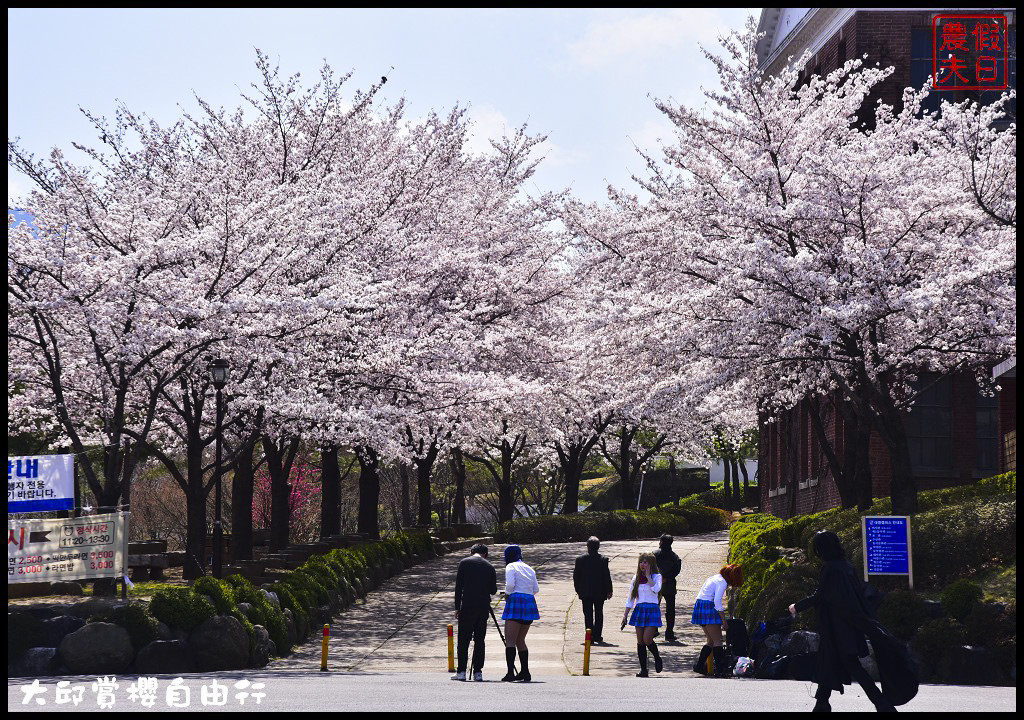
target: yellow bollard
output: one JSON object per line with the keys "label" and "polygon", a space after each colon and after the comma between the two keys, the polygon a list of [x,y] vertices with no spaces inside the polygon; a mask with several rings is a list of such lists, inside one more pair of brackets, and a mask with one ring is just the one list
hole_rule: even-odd
{"label": "yellow bollard", "polygon": [[448,647],[448,672],[455,672],[454,643],[454,630],[453,625],[449,624],[447,627]]}
{"label": "yellow bollard", "polygon": [[592,630],[587,628],[585,635],[585,645],[583,665],[583,676],[589,676],[590,657],[590,653],[592,638]]}
{"label": "yellow bollard", "polygon": [[330,634],[329,625],[325,624],[323,627],[322,652],[322,657],[320,671],[327,671],[327,663],[328,647]]}

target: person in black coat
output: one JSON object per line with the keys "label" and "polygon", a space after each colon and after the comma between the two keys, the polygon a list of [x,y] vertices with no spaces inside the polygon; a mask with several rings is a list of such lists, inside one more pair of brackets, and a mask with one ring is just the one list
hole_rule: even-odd
{"label": "person in black coat", "polygon": [[469,642],[472,638],[474,645],[472,668],[474,680],[481,681],[485,655],[485,637],[488,617],[491,611],[491,596],[497,593],[496,570],[487,559],[488,551],[486,545],[478,544],[472,547],[471,556],[459,562],[455,587],[455,616],[458,624],[457,665],[455,680],[466,680]]}
{"label": "person in black coat", "polygon": [[[821,531],[815,535],[812,546],[816,555],[824,561],[819,578],[819,584],[814,594],[789,606],[792,615],[811,607],[817,608],[820,641],[815,711],[831,711],[829,699],[833,690],[843,691],[843,687],[856,679],[878,711],[896,712],[895,705],[906,703],[917,694],[917,678],[905,648],[875,620],[865,596],[863,584],[848,561],[838,537],[833,532]],[[869,655],[866,639],[870,639],[875,651],[882,687],[880,691],[861,664],[859,658]]]}
{"label": "person in black coat", "polygon": [[613,592],[608,558],[599,554],[600,540],[592,535],[587,542],[588,552],[576,558],[573,576],[574,588],[581,600],[586,628],[592,630],[591,639],[593,643],[603,643],[603,606],[605,601],[612,598]]}
{"label": "person in black coat", "polygon": [[665,640],[669,642],[676,640],[674,632],[676,588],[676,579],[681,569],[681,560],[671,549],[673,536],[669,534],[663,534],[660,539],[659,548],[654,554],[662,576],[662,585],[661,594],[665,601]]}

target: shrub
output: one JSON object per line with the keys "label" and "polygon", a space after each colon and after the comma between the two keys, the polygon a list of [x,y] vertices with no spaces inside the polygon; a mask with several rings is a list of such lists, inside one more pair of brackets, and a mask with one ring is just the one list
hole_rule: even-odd
{"label": "shrub", "polygon": [[964,621],[977,603],[981,600],[983,593],[979,585],[967,579],[960,579],[949,585],[941,594],[941,602],[943,607],[950,616],[960,621]]}
{"label": "shrub", "polygon": [[274,643],[278,655],[286,655],[291,649],[287,636],[287,629],[283,614],[279,611],[262,591],[254,587],[249,580],[239,575],[232,575],[224,580],[232,586],[237,603],[245,602],[252,606],[254,623],[265,627]]}
{"label": "shrub", "polygon": [[943,679],[938,676],[937,668],[943,665],[943,660],[949,653],[952,648],[967,643],[969,636],[966,628],[960,623],[947,617],[924,622],[911,640],[911,646],[923,663],[921,681],[933,681]]}
{"label": "shrub", "polygon": [[[791,565],[784,560],[779,560],[771,565],[764,574],[762,590],[754,597],[745,617],[748,623],[748,628],[755,627],[758,623],[788,616],[789,605],[813,593],[818,583],[818,569],[808,564]],[[806,613],[798,617],[797,624],[806,625],[810,623],[812,617]]]}
{"label": "shrub", "polygon": [[236,601],[231,584],[223,580],[219,580],[211,576],[205,576],[196,580],[192,586],[192,590],[209,598],[218,614],[230,614],[236,606]]}
{"label": "shrub", "polygon": [[149,610],[153,617],[173,628],[189,631],[216,614],[216,610],[213,604],[207,596],[193,592],[190,588],[166,588],[157,591],[150,603]]}
{"label": "shrub", "polygon": [[901,639],[908,640],[914,635],[922,624],[927,620],[925,599],[916,592],[905,590],[898,590],[887,593],[882,599],[877,611],[877,618],[888,630]]}

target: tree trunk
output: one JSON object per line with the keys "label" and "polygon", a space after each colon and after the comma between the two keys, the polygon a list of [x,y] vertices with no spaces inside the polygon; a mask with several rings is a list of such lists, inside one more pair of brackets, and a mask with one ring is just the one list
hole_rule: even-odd
{"label": "tree trunk", "polygon": [[237,458],[232,483],[232,495],[231,518],[232,519],[230,557],[232,562],[252,560],[254,474],[253,454],[255,449],[255,440],[244,442]]}
{"label": "tree trunk", "polygon": [[561,514],[571,514],[579,511],[579,495],[583,466],[587,457],[583,454],[583,447],[571,443],[567,448],[563,448],[560,443],[555,444],[560,467],[565,479],[566,496]]}
{"label": "tree trunk", "polygon": [[891,404],[879,408],[878,423],[879,434],[889,453],[891,478],[890,483],[890,493],[893,515],[911,515],[918,512],[917,489],[912,467],[902,413]]}
{"label": "tree trunk", "polygon": [[739,477],[739,463],[734,454],[728,461],[731,465],[733,486],[733,495],[737,509],[741,509],[744,507],[746,498],[741,489]]}
{"label": "tree trunk", "polygon": [[271,552],[278,552],[286,547],[289,543],[291,503],[290,470],[298,449],[299,439],[285,440],[274,440],[264,435],[262,442],[267,463],[271,486],[271,511],[270,548]]}
{"label": "tree trunk", "polygon": [[431,478],[432,468],[439,450],[437,443],[433,442],[424,456],[412,459],[417,471],[417,489],[419,505],[418,525],[429,525],[431,521],[432,500],[431,485]]}
{"label": "tree trunk", "polygon": [[367,534],[374,539],[379,539],[379,504],[380,498],[379,457],[375,450],[369,447],[361,447],[356,449],[356,455],[360,466],[357,532]]}
{"label": "tree trunk", "polygon": [[186,553],[182,577],[186,580],[193,580],[206,575],[206,550],[207,528],[206,524],[207,506],[207,493],[202,470],[202,441],[196,432],[189,432],[186,447],[186,480],[188,488],[186,495]]}
{"label": "tree trunk", "polygon": [[341,477],[338,456],[338,447],[333,445],[322,445],[321,450],[322,473],[321,478],[321,523],[320,538],[341,534]]}
{"label": "tree trunk", "polygon": [[623,424],[620,437],[619,458],[620,485],[622,506],[625,509],[635,509],[636,499],[633,484],[630,450],[633,438],[639,428],[629,429]]}
{"label": "tree trunk", "polygon": [[733,510],[733,501],[731,487],[731,466],[729,462],[726,458],[722,457],[721,460],[723,466],[724,478],[724,484],[723,484],[725,499],[724,503],[726,510]]}

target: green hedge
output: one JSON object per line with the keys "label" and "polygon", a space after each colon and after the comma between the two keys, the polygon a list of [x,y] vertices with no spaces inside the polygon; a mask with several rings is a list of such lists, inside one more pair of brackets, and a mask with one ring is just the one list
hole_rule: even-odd
{"label": "green hedge", "polygon": [[[290,609],[294,618],[299,642],[304,641],[311,630],[312,611],[318,607],[355,597],[355,587],[364,587],[374,573],[385,575],[394,562],[402,563],[411,558],[434,554],[432,541],[427,533],[403,533],[385,540],[332,551],[322,555],[315,555],[268,588],[277,595],[281,608],[277,608],[267,595],[242,576],[235,575],[219,580],[209,576],[201,578],[190,587],[167,588],[157,591],[148,607],[150,616],[174,628],[188,631],[216,614],[231,614],[247,629],[251,641],[255,641],[254,624],[264,625],[281,656],[292,650],[283,609]],[[252,606],[252,619],[245,616],[236,605],[244,602]]]}
{"label": "green hedge", "polygon": [[[919,513],[911,517],[915,591],[897,590],[884,594],[877,617],[898,636],[909,641],[924,661],[923,679],[934,681],[955,681],[942,675],[951,664],[944,659],[954,645],[981,637],[994,654],[1010,662],[1016,653],[1015,602],[996,604],[981,602],[982,589],[972,580],[1016,564],[1016,474],[1008,473],[968,485],[918,493]],[[730,526],[730,561],[741,564],[745,584],[731,594],[730,609],[754,628],[760,622],[784,615],[788,605],[815,590],[820,564],[810,547],[815,533],[826,528],[838,535],[856,572],[864,572],[860,515],[884,515],[892,513],[890,499],[878,499],[867,512],[838,508],[785,520],[764,514],[744,516]],[[942,591],[943,618],[928,619],[922,590],[933,593]],[[794,564],[781,556],[780,548],[799,548],[806,554],[807,562]],[[794,627],[812,626],[812,614],[802,614]],[[884,577],[878,586],[892,585]]]}
{"label": "green hedge", "polygon": [[517,519],[500,524],[493,535],[498,543],[516,542],[521,543],[584,541],[593,534],[603,540],[627,539],[653,537],[666,533],[677,535],[728,528],[729,516],[720,509],[690,506],[653,511],[641,511],[621,510],[606,512],[585,512]]}

